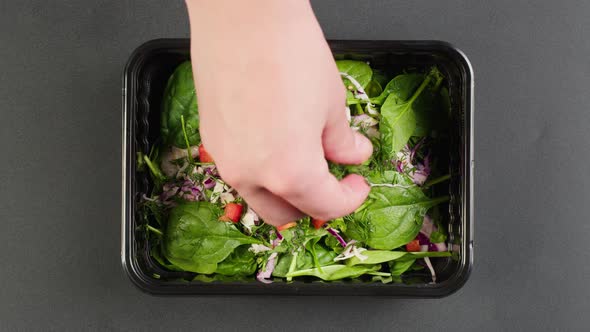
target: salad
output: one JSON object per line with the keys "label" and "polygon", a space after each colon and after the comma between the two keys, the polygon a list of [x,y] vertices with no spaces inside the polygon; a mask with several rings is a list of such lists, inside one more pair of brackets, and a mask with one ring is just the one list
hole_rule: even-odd
{"label": "salad", "polygon": [[153,145],[149,154],[138,153],[138,170],[149,174],[152,182],[151,193],[140,198],[140,231],[145,233],[151,257],[167,270],[191,272],[191,281],[242,281],[257,280],[262,283],[301,281],[410,282],[419,276],[422,282],[437,282],[433,264],[441,257],[452,256],[447,247],[446,215],[448,186],[444,184],[450,177],[440,165],[445,165],[446,159],[443,146],[448,143],[447,130],[450,108],[448,93],[443,75],[436,67],[424,69],[409,68],[394,75],[372,68],[367,62],[352,60],[337,60],[337,65],[347,92],[346,112],[352,128],[364,134],[372,141],[374,148],[372,157],[361,165],[341,165],[330,163],[330,171],[339,179],[352,172],[363,175],[371,187],[369,197],[355,212],[334,220],[319,220],[308,217],[276,228],[264,222],[239,194],[219,176],[214,161],[200,141],[198,107],[190,61],[180,64],[168,80],[162,102],[160,139]]}

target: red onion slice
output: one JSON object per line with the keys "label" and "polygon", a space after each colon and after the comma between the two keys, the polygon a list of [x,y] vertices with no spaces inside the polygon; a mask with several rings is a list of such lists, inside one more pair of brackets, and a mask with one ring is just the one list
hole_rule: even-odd
{"label": "red onion slice", "polygon": [[259,271],[256,276],[257,280],[266,284],[268,284],[272,283],[272,280],[268,279],[271,278],[273,272],[276,264],[277,253],[272,253],[269,257],[265,267],[264,271]]}
{"label": "red onion slice", "polygon": [[436,275],[430,260],[429,257],[424,257],[424,260],[427,266],[430,271],[432,280],[432,283],[436,283]]}
{"label": "red onion slice", "polygon": [[419,244],[422,245],[429,245],[430,243],[430,242],[429,238],[425,235],[421,233],[418,233],[417,237],[415,237],[419,240]]}
{"label": "red onion slice", "polygon": [[215,186],[216,182],[212,177],[207,177],[203,182],[204,187],[207,189],[211,189]]}
{"label": "red onion slice", "polygon": [[421,146],[424,143],[425,139],[426,138],[423,138],[419,140],[411,150],[410,148],[409,161],[412,162],[413,162],[415,155],[417,151]]}
{"label": "red onion slice", "polygon": [[332,228],[328,227],[327,229],[328,233],[329,233],[337,239],[341,246],[346,248],[347,244],[347,243],[338,233],[338,231]]}
{"label": "red onion slice", "polygon": [[434,244],[437,250],[437,251],[442,252],[449,250],[445,242],[440,242],[442,243],[436,243]]}
{"label": "red onion slice", "polygon": [[196,186],[195,186],[191,188],[191,193],[196,197],[200,197],[202,195],[202,191],[200,187]]}
{"label": "red onion slice", "polygon": [[204,167],[204,171],[206,175],[207,174],[214,177],[218,177],[219,175],[217,170],[215,166],[206,166],[208,167]]}
{"label": "red onion slice", "polygon": [[367,113],[375,115],[380,113],[372,107],[374,106],[372,105],[368,96],[359,82],[351,76],[346,73],[342,72],[340,72],[341,76],[342,76],[347,79],[353,84],[355,89],[357,90],[353,92],[353,93],[355,97],[356,98],[367,102]]}
{"label": "red onion slice", "polygon": [[174,187],[169,187],[169,190],[165,191],[161,194],[160,195],[160,200],[164,202],[168,201],[170,198],[177,194],[180,188],[176,186],[172,186]]}
{"label": "red onion slice", "polygon": [[429,215],[425,215],[423,219],[422,229],[421,227],[420,233],[424,234],[427,238],[430,238],[432,232],[437,230],[435,225],[433,223],[432,219]]}
{"label": "red onion slice", "polygon": [[196,201],[197,199],[198,198],[194,195],[190,194],[185,194],[181,197],[184,199],[188,201]]}

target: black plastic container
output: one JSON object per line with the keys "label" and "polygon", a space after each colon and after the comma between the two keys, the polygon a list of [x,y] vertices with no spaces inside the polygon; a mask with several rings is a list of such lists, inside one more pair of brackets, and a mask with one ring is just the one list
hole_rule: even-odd
{"label": "black plastic container", "polygon": [[395,72],[408,67],[426,67],[436,64],[447,80],[452,109],[449,148],[449,171],[452,176],[448,189],[451,198],[448,211],[449,229],[449,243],[454,243],[455,259],[438,260],[435,266],[439,282],[435,284],[394,284],[337,282],[333,283],[313,282],[302,282],[263,284],[258,282],[244,283],[209,283],[181,281],[183,277],[189,277],[191,273],[169,272],[162,268],[151,258],[143,232],[138,231],[137,202],[150,187],[149,179],[146,174],[136,172],[136,152],[146,153],[159,136],[159,121],[161,100],[167,80],[177,65],[189,58],[189,39],[160,39],[145,43],[132,54],[124,72],[123,89],[123,128],[122,245],[121,257],[123,266],[133,283],[146,292],[157,294],[183,295],[198,294],[351,295],[370,295],[408,297],[440,297],[448,295],[460,288],[468,278],[473,262],[473,106],[473,74],[469,62],[463,53],[447,43],[435,41],[329,41],[330,47],[336,57],[369,60],[374,67]]}

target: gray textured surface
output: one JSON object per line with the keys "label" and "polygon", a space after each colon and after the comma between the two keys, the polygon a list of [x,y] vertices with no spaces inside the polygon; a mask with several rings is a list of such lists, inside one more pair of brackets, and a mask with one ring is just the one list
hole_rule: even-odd
{"label": "gray textured surface", "polygon": [[133,287],[121,270],[119,255],[121,112],[121,71],[131,51],[142,42],[159,37],[187,37],[188,25],[182,1],[110,1],[61,1],[53,6],[40,1],[0,1],[0,153],[3,157],[0,166],[0,330],[67,330],[202,329],[213,330],[340,329],[387,330],[438,329],[462,331],[585,329],[590,323],[589,251],[590,215],[587,205],[590,189],[589,165],[590,43],[585,33],[590,29],[590,2],[537,0],[529,3],[509,1],[313,1],[327,37],[347,39],[440,39],[452,42],[464,50],[474,65],[476,81],[475,269],[468,284],[456,294],[440,300],[396,300],[380,298],[294,298],[248,297],[161,298],[147,296]]}

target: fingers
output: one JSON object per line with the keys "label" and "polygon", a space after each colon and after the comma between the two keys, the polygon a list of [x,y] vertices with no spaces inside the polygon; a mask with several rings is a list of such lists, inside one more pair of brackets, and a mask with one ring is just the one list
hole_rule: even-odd
{"label": "fingers", "polygon": [[[362,204],[368,195],[370,188],[363,177],[359,175],[352,174],[339,181],[330,173],[325,159],[344,164],[360,164],[371,156],[373,148],[370,140],[363,135],[352,130],[349,125],[344,112],[334,113],[330,115],[323,132],[321,145],[310,140],[304,145],[305,149],[292,149],[290,156],[279,158],[280,162],[270,168],[276,171],[266,175],[266,181],[262,184],[269,190],[264,194],[253,195],[252,203],[259,206],[260,212],[274,225],[280,225],[300,218],[303,213],[312,217],[324,220],[331,220],[351,213]],[[302,163],[302,156],[306,157]]]}
{"label": "fingers", "polygon": [[312,165],[305,169],[307,171],[315,169],[320,169],[315,173],[300,174],[297,181],[293,181],[282,182],[288,186],[279,187],[270,185],[269,187],[271,192],[280,197],[302,212],[314,218],[325,220],[331,220],[351,213],[363,203],[369,193],[370,188],[363,177],[359,175],[352,174],[339,181],[328,171],[327,163],[323,160],[324,165],[321,167],[316,167]]}
{"label": "fingers", "polygon": [[341,110],[334,110],[329,117],[322,135],[322,141],[325,157],[329,160],[337,163],[346,164],[360,164],[366,160],[371,156],[373,149],[372,145],[369,139],[363,135],[351,129],[349,123],[346,118],[346,113]]}
{"label": "fingers", "polygon": [[305,215],[283,199],[275,195],[269,191],[263,188],[257,188],[259,189],[240,191],[240,195],[244,198],[246,202],[266,223],[275,226],[279,226],[301,218]]}

